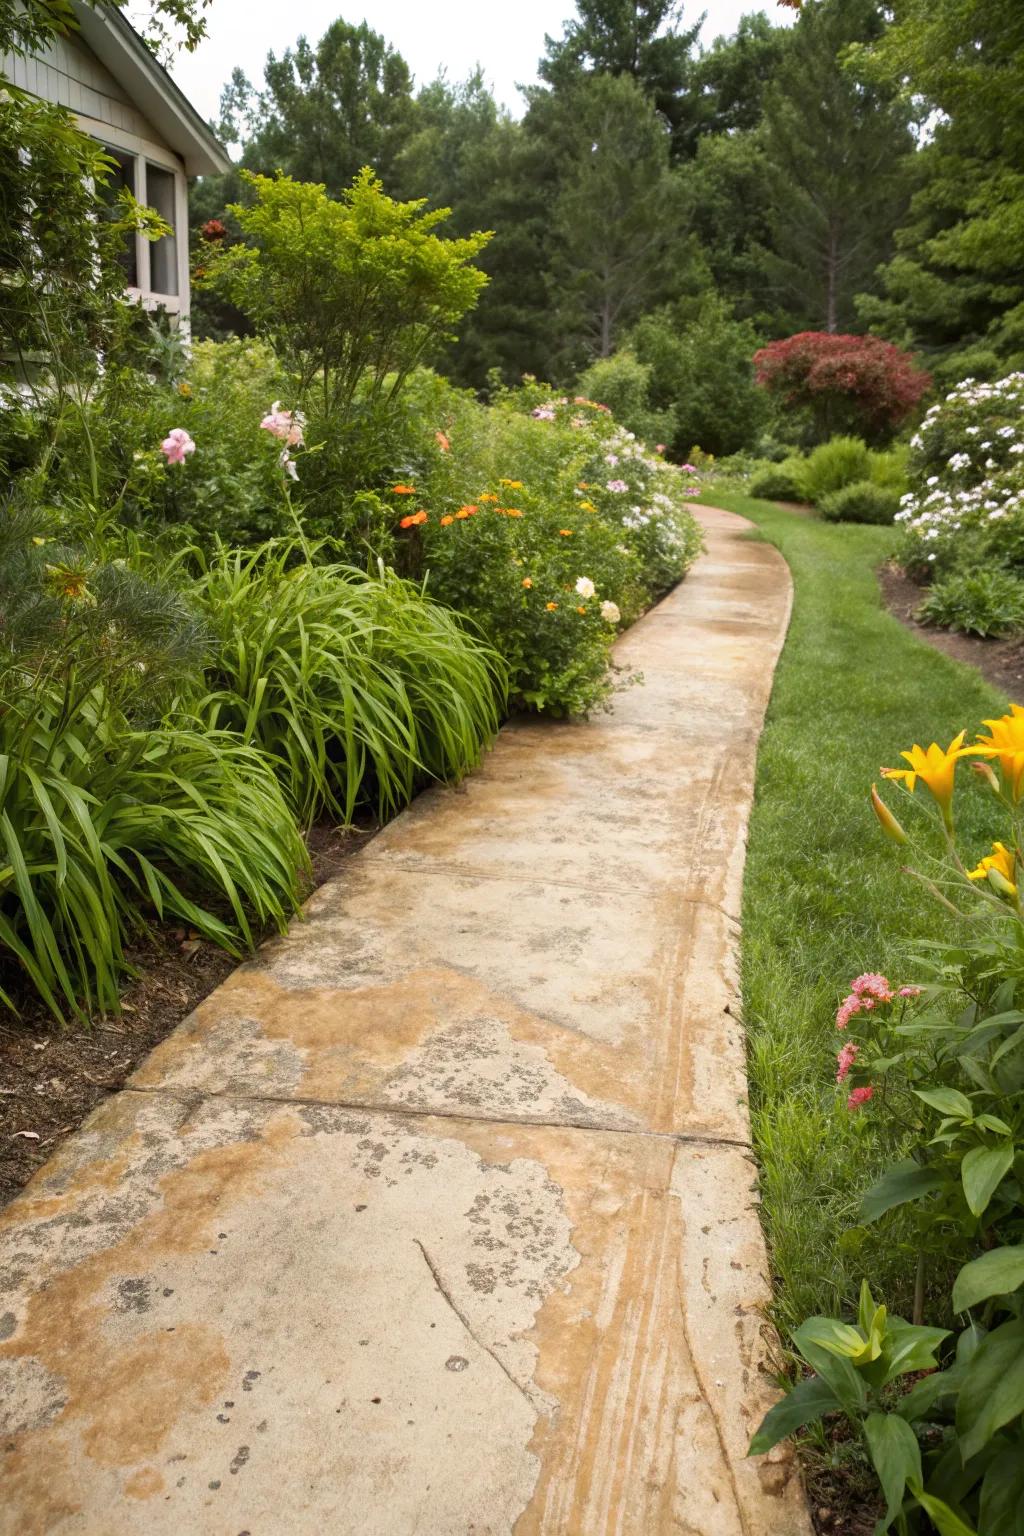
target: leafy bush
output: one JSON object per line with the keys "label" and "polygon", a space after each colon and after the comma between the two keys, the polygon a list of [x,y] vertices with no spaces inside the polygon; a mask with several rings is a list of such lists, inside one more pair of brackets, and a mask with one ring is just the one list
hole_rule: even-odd
{"label": "leafy bush", "polygon": [[899,498],[896,492],[869,480],[854,482],[823,497],[818,505],[822,517],[830,522],[851,522],[882,525],[892,524],[899,509]]}
{"label": "leafy bush", "polygon": [[788,410],[805,410],[812,419],[816,441],[823,442],[835,433],[856,432],[874,441],[886,441],[912,413],[930,386],[930,375],[918,369],[912,355],[877,337],[805,332],[761,348],[754,357],[757,382],[781,401]]}
{"label": "leafy bush", "polygon": [[617,421],[640,437],[651,443],[669,444],[675,439],[676,421],[672,410],[654,411],[650,397],[653,368],[649,364],[641,363],[631,350],[621,350],[611,357],[595,361],[577,380],[576,390],[579,394],[607,405]]}
{"label": "leafy bush", "polygon": [[793,457],[780,463],[767,466],[756,472],[751,479],[749,486],[749,494],[760,499],[796,502],[804,502],[807,496],[804,461]]}
{"label": "leafy bush", "polygon": [[300,818],[307,823],[326,810],[349,822],[358,803],[372,803],[382,818],[409,802],[417,786],[429,777],[458,779],[475,766],[498,726],[504,697],[504,671],[499,658],[460,623],[456,616],[381,566],[376,578],[344,565],[313,562],[288,543],[245,552],[220,552],[209,564],[197,587],[219,647],[208,694],[198,709],[210,729],[229,728],[268,756]]}
{"label": "leafy bush", "polygon": [[870,477],[872,482],[895,492],[898,497],[902,497],[908,490],[908,450],[902,445],[897,445],[886,452],[872,451],[870,457]]}
{"label": "leafy bush", "polygon": [[[10,1007],[27,981],[56,1014],[118,1007],[118,981],[127,970],[124,941],[152,915],[177,917],[236,954],[253,943],[254,925],[283,924],[296,905],[298,880],[307,858],[269,765],[234,738],[198,730],[183,716],[161,722],[159,713],[175,685],[188,685],[204,649],[204,631],[180,600],[118,567],[92,563],[36,533],[29,513],[9,510],[0,524],[0,841],[0,955],[5,963],[0,999]],[[219,910],[201,904],[212,894]]]}
{"label": "leafy bush", "polygon": [[935,581],[917,611],[916,617],[923,622],[943,628],[986,637],[999,637],[1024,631],[1024,581],[1007,571],[992,569],[972,573],[955,571]]}
{"label": "leafy bush", "polygon": [[405,570],[428,573],[431,593],[471,617],[510,665],[512,696],[519,705],[561,714],[585,712],[606,697],[608,652],[620,620],[628,623],[683,576],[699,547],[699,531],[684,502],[696,489],[688,477],[649,454],[633,435],[618,427],[602,404],[556,396],[545,386],[530,384],[520,390],[501,393],[488,412],[469,397],[449,392],[443,403],[443,450],[423,453],[411,484],[398,483],[393,494]]}
{"label": "leafy bush", "polygon": [[974,570],[988,566],[1004,566],[1024,571],[1024,374],[1016,373],[994,383],[965,382],[929,410],[910,447],[910,486],[897,519],[905,533],[900,559],[917,576],[940,574],[953,569]]}
{"label": "leafy bush", "polygon": [[865,443],[859,438],[838,436],[816,447],[806,462],[805,475],[806,495],[816,506],[827,496],[849,485],[870,479],[871,459]]}

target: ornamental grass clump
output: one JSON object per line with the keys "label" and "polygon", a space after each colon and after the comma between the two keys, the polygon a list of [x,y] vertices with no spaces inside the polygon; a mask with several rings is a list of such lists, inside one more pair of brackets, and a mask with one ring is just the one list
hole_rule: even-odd
{"label": "ornamental grass clump", "polygon": [[[881,769],[882,776],[902,789],[902,820],[873,785],[870,800],[883,832],[913,863],[905,868],[940,904],[952,922],[948,941],[930,944],[914,963],[918,980],[900,984],[872,971],[855,978],[834,1019],[841,1040],[834,1075],[847,1114],[869,1118],[893,1161],[860,1201],[860,1228],[883,1224],[916,1265],[912,1322],[891,1315],[875,1301],[865,1279],[855,1323],[827,1317],[809,1317],[791,1335],[806,1373],[764,1420],[750,1447],[761,1455],[792,1432],[826,1418],[843,1417],[878,1480],[886,1511],[875,1530],[1006,1536],[1018,1529],[1024,1496],[1024,911],[1021,898],[1024,780],[1024,708],[1015,705],[968,744],[963,730],[948,744],[902,751],[905,767]],[[969,761],[1003,833],[986,849],[961,850],[956,828],[957,775]],[[937,1279],[951,1292],[929,1327],[924,1313]]]}
{"label": "ornamental grass clump", "polygon": [[218,551],[199,579],[198,592],[216,643],[216,658],[208,673],[209,690],[197,709],[210,728],[229,728],[268,756],[298,817],[307,824],[324,811],[348,823],[361,804],[385,818],[410,800],[417,786],[430,779],[458,779],[475,766],[498,728],[505,701],[505,669],[498,655],[452,612],[430,599],[422,587],[402,579],[381,565],[372,577],[350,566],[325,561],[330,549],[289,541],[246,551]]}

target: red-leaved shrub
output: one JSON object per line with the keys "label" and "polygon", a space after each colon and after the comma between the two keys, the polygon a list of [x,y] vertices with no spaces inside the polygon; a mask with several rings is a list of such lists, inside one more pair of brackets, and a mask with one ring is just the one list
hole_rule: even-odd
{"label": "red-leaved shrub", "polygon": [[822,441],[838,432],[855,432],[872,441],[887,440],[911,414],[931,385],[931,376],[917,366],[913,355],[877,337],[804,332],[761,348],[754,356],[756,382],[782,399],[788,407],[810,411],[817,440]]}

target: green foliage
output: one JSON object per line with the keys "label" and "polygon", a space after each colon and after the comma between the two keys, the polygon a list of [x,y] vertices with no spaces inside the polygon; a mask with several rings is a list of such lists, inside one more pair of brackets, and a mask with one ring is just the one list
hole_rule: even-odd
{"label": "green foliage", "polygon": [[901,497],[909,490],[909,457],[907,448],[901,444],[884,451],[871,451],[870,478],[875,485],[883,486]]}
{"label": "green foliage", "polygon": [[712,292],[691,303],[682,301],[642,317],[632,332],[632,343],[640,360],[651,368],[651,397],[658,411],[673,413],[674,428],[666,439],[681,456],[694,444],[715,455],[730,454],[753,445],[766,420],[769,409],[763,393],[755,384],[751,361],[758,342],[751,324],[734,319],[727,304]]}
{"label": "green foliage", "polygon": [[818,509],[825,520],[835,522],[850,522],[883,525],[891,525],[899,508],[899,498],[896,492],[871,480],[862,480],[853,482],[823,496],[818,503]]}
{"label": "green foliage", "polygon": [[806,501],[805,461],[798,458],[790,458],[778,464],[769,465],[756,472],[750,480],[749,491],[751,496],[767,500],[801,502]]}
{"label": "green foliage", "polygon": [[249,551],[221,551],[204,571],[197,588],[217,643],[217,659],[208,676],[210,691],[197,708],[209,729],[231,729],[273,765],[295,811],[305,824],[326,812],[348,822],[358,805],[372,804],[379,817],[393,815],[426,779],[459,779],[475,765],[499,725],[505,682],[502,661],[447,610],[382,566],[374,578],[345,565],[317,563],[288,543]]}
{"label": "green foliage", "polygon": [[652,443],[674,441],[676,424],[672,412],[655,412],[650,403],[653,366],[639,361],[634,353],[623,349],[610,357],[598,360],[580,375],[575,388],[582,395],[608,406],[617,421],[643,439]]}
{"label": "green foliage", "polygon": [[436,233],[446,211],[426,212],[422,201],[401,204],[385,196],[378,178],[364,169],[337,202],[328,198],[322,186],[299,183],[286,176],[248,178],[257,200],[253,206],[234,205],[231,210],[247,240],[211,253],[207,278],[254,323],[295,376],[301,404],[315,389],[325,416],[338,417],[351,410],[358,395],[372,404],[396,397],[409,374],[428,350],[449,337],[455,324],[472,307],[486,278],[470,264],[486,243],[485,234],[449,240]]}
{"label": "green foliage", "polygon": [[953,572],[936,580],[917,610],[916,617],[922,622],[963,633],[996,638],[1021,632],[1024,628],[1024,581],[1009,572],[997,568],[972,572]]}
{"label": "green foliage", "polygon": [[177,917],[236,954],[252,944],[254,932],[269,921],[282,926],[294,907],[306,855],[267,763],[233,738],[198,731],[181,711],[160,720],[175,691],[197,676],[207,637],[193,612],[181,599],[123,568],[96,562],[42,534],[37,513],[7,508],[0,526],[0,798],[0,1000],[12,1007],[29,985],[56,1014],[118,1007],[118,983],[128,969],[124,942],[152,917]]}
{"label": "green foliage", "polygon": [[808,499],[818,506],[829,495],[857,482],[870,480],[871,460],[866,444],[859,438],[840,436],[816,447],[805,462],[805,486]]}

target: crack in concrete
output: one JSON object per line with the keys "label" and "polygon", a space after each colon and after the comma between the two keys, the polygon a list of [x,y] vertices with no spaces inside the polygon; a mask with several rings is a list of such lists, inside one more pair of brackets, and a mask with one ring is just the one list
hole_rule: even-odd
{"label": "crack in concrete", "polygon": [[562,1120],[477,1114],[467,1110],[457,1113],[442,1109],[427,1109],[365,1101],[332,1100],[298,1095],[218,1092],[189,1093],[177,1092],[165,1087],[143,1087],[128,1083],[120,1091],[154,1099],[163,1098],[187,1105],[194,1111],[202,1102],[264,1103],[290,1107],[306,1107],[418,1120],[427,1119],[579,1131],[667,1141],[677,1145],[693,1145],[715,1147],[731,1147],[753,1154],[753,1147],[749,1140],[696,1132],[661,1132],[642,1127],[626,1127],[598,1121]]}
{"label": "crack in concrete", "polygon": [[472,1327],[466,1315],[457,1304],[444,1282],[437,1263],[431,1257],[422,1241],[415,1237],[414,1242],[419,1249],[434,1281],[436,1288],[460,1322],[465,1330],[482,1351],[489,1355],[510,1382],[526,1399],[535,1410],[538,1406],[531,1393],[511,1372],[495,1351],[478,1336]]}

